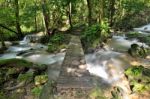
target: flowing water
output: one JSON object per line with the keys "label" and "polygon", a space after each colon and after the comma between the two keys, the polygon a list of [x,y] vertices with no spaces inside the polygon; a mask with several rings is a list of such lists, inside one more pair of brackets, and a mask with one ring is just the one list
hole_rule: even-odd
{"label": "flowing water", "polygon": [[150,24],[149,24],[142,26],[138,28],[132,28],[136,31],[141,32],[150,32]]}
{"label": "flowing water", "polygon": [[[41,38],[39,36],[33,35],[27,35],[27,37],[26,35],[22,41],[20,41],[20,43],[18,45],[12,46],[9,47],[5,54],[1,54],[0,57],[0,59],[10,59],[14,58],[25,59],[25,60],[40,64],[52,64],[56,62],[62,62],[64,58],[65,54],[65,53],[50,54],[45,51],[49,48],[45,45],[41,44],[35,41],[37,41]],[[32,41],[36,42],[34,43],[30,42]]]}
{"label": "flowing water", "polygon": [[[104,49],[100,49],[100,50],[95,52],[91,54],[86,54],[85,57],[87,65],[87,70],[93,75],[95,75],[99,77],[104,81],[108,83],[113,86],[118,85],[116,86],[120,86],[123,90],[124,91],[123,93],[124,99],[128,99],[129,89],[128,83],[124,76],[124,70],[130,66],[131,65],[140,64],[145,66],[150,64],[150,60],[149,58],[145,59],[136,59],[127,54],[127,50],[130,48],[131,44],[136,43],[141,46],[143,45],[145,47],[149,48],[149,46],[143,43],[139,42],[138,41],[137,39],[127,40],[127,39],[124,35],[122,36],[113,36],[113,37],[109,42],[105,50]],[[0,57],[0,59],[4,59],[19,58],[36,63],[43,64],[52,64],[56,62],[62,62],[65,56],[65,53],[49,54],[46,52],[47,48],[48,47],[39,43],[31,43],[31,39],[32,41],[34,40],[36,41],[40,38],[33,35],[28,35],[21,41],[20,41],[19,45],[9,47],[5,54],[1,54]],[[149,30],[149,29],[150,28],[146,29]]]}
{"label": "flowing water", "polygon": [[[131,44],[135,43],[141,46],[143,45],[145,47],[149,48],[149,46],[143,43],[139,42],[138,41],[137,39],[129,40],[127,40],[125,36],[113,36],[113,37],[109,42],[105,50],[104,49],[100,49],[100,50],[95,52],[91,54],[87,54],[85,57],[87,65],[87,68],[90,73],[99,77],[106,82],[113,86],[118,86],[122,88],[124,92],[123,91],[123,95],[124,99],[130,99],[128,96],[130,92],[129,87],[128,81],[125,78],[124,74],[124,70],[130,66],[130,65],[134,65],[134,62],[145,66],[150,64],[150,60],[148,59],[136,59],[131,57],[127,52],[131,45]],[[100,81],[99,83],[101,83]]]}

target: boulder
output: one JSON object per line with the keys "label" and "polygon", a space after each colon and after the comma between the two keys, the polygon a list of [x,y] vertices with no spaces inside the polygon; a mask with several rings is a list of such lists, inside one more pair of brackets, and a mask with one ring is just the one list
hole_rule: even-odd
{"label": "boulder", "polygon": [[131,48],[128,49],[128,53],[132,56],[134,57],[138,57],[145,58],[147,55],[147,51],[148,53],[147,49],[142,46],[140,46],[137,44],[133,44],[132,43]]}

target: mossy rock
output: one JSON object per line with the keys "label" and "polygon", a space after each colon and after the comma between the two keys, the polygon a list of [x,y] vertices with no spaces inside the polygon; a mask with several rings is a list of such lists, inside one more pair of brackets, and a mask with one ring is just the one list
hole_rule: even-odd
{"label": "mossy rock", "polygon": [[114,87],[113,91],[111,91],[112,98],[110,99],[123,99],[123,89],[118,86],[117,86],[115,87]]}
{"label": "mossy rock", "polygon": [[126,75],[130,83],[130,87],[133,92],[137,92],[150,91],[150,69],[146,68],[145,68],[142,66],[133,66],[129,67],[125,72],[125,76]]}
{"label": "mossy rock", "polygon": [[32,67],[33,65],[33,63],[32,62],[28,62],[24,60],[20,59],[4,59],[0,60],[0,67],[6,66],[11,67]]}
{"label": "mossy rock", "polygon": [[142,46],[137,45],[139,44],[133,44],[132,43],[131,48],[128,49],[128,53],[132,56],[134,57],[138,57],[145,58],[148,54],[148,49],[147,49]]}
{"label": "mossy rock", "polygon": [[126,35],[130,40],[130,38],[134,38],[143,37],[144,35],[137,32],[129,32],[131,33],[127,33]]}

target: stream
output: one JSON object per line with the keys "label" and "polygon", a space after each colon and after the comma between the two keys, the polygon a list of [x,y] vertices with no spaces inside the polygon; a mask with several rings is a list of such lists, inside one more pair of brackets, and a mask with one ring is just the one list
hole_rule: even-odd
{"label": "stream", "polygon": [[18,45],[11,46],[10,45],[8,49],[4,54],[0,54],[0,59],[10,59],[14,58],[23,59],[34,63],[43,64],[49,65],[57,62],[62,62],[64,58],[65,54],[63,51],[63,53],[51,54],[50,54],[46,51],[48,48],[47,46],[37,42],[33,43],[30,42],[34,40],[37,41],[39,41],[37,40],[41,38],[40,37],[36,35],[32,35],[34,34],[30,35],[26,35],[22,41],[20,41]]}
{"label": "stream", "polygon": [[[90,54],[86,54],[85,57],[87,65],[87,70],[92,74],[101,78],[101,79],[102,80],[97,83],[101,83],[101,87],[105,89],[106,88],[108,87],[103,84],[103,82],[107,83],[112,86],[118,86],[123,89],[122,95],[123,93],[123,99],[132,99],[128,97],[130,93],[129,83],[126,78],[124,74],[124,70],[128,68],[129,66],[134,65],[143,65],[144,67],[148,67],[150,64],[150,60],[148,57],[150,57],[150,55],[149,54],[147,58],[144,59],[140,58],[135,58],[131,57],[128,53],[128,50],[132,44],[136,43],[137,44],[140,46],[144,46],[146,48],[150,48],[149,46],[143,43],[138,41],[135,37],[135,39],[128,40],[128,38],[124,35],[114,35],[112,38],[104,48],[94,52],[95,53]],[[144,34],[146,33],[141,32]]]}
{"label": "stream", "polygon": [[[131,99],[127,96],[130,94],[129,87],[129,85],[127,79],[125,78],[124,71],[126,69],[130,66],[133,65],[141,65],[145,66],[145,67],[150,65],[150,59],[148,58],[142,59],[140,58],[136,59],[130,56],[127,52],[131,45],[131,44],[135,43],[141,46],[143,46],[147,48],[149,48],[149,46],[143,43],[138,41],[136,38],[129,41],[125,35],[114,35],[112,39],[108,42],[108,45],[106,45],[105,49],[100,49],[91,54],[86,54],[85,57],[87,65],[87,70],[93,75],[100,77],[102,80],[102,82],[105,82],[111,85],[112,86],[118,86],[122,88],[123,90],[123,95],[124,99]],[[10,46],[7,51],[3,54],[0,54],[0,59],[10,59],[14,58],[25,59],[25,60],[40,64],[46,64],[48,65],[53,64],[59,62],[61,63],[63,60],[65,56],[65,53],[50,54],[45,51],[48,49],[47,46],[39,43],[32,43],[30,42],[32,38],[33,39],[37,40],[40,38],[34,35],[26,35],[22,41],[20,41],[18,45]],[[136,31],[140,31],[139,32],[144,34],[144,32],[140,30],[142,29],[146,29],[143,27],[141,28],[135,28]],[[150,28],[146,28],[148,31]]]}

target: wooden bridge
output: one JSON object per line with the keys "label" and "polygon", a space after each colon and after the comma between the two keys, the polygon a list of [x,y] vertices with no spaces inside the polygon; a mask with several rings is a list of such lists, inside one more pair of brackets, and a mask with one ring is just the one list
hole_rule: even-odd
{"label": "wooden bridge", "polygon": [[57,83],[57,88],[58,90],[72,88],[77,88],[88,89],[92,88],[91,79],[89,72],[86,69],[86,65],[85,61],[84,54],[82,47],[81,42],[78,36],[72,36],[70,43],[67,50],[65,58],[62,65],[59,77]]}
{"label": "wooden bridge", "polygon": [[[64,60],[61,66],[54,66],[57,64],[53,64],[55,65],[51,67],[59,67],[60,72],[59,74],[57,73],[58,78],[56,77],[52,79],[55,79],[57,84],[56,87],[57,90],[55,95],[53,96],[49,94],[51,94],[50,87],[51,89],[51,84],[49,83],[48,82],[46,86],[45,85],[42,92],[40,96],[40,99],[82,99],[86,99],[85,95],[81,98],[78,97],[76,98],[73,96],[68,98],[68,94],[71,93],[72,90],[80,90],[80,93],[84,92],[87,96],[87,92],[91,89],[93,88],[92,77],[88,71],[86,69],[86,64],[83,50],[79,36],[70,36],[72,37],[69,44]],[[48,75],[53,75],[52,72],[54,70],[48,69],[50,70],[49,72],[50,74]]]}

